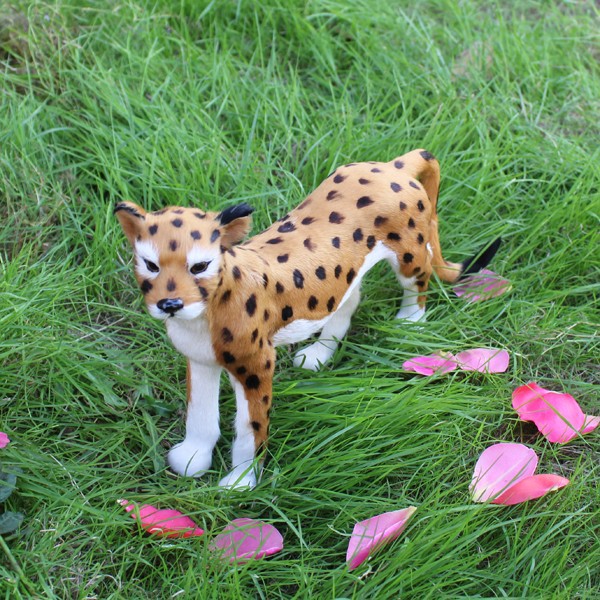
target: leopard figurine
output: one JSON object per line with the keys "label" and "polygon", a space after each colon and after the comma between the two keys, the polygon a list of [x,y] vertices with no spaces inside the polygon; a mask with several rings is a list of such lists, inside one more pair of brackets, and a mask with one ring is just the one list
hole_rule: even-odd
{"label": "leopard figurine", "polygon": [[294,365],[315,371],[330,359],[350,326],[351,318],[359,303],[362,278],[378,261],[388,261],[404,292],[397,318],[412,321],[424,320],[427,288],[433,272],[444,282],[452,282],[487,265],[499,247],[500,239],[464,263],[448,263],[442,256],[438,234],[437,204],[440,176],[438,161],[426,150],[416,150],[387,162],[350,163],[337,169],[298,206],[266,230],[240,243],[250,230],[252,207],[244,203],[216,212],[174,205],[151,213],[131,202],[119,202],[114,210],[134,251],[136,277],[151,315],[164,322],[171,342],[187,359],[187,405],[185,440],[171,448],[167,460],[177,474],[199,476],[211,467],[213,449],[219,437],[219,391],[221,370],[228,371],[236,396],[235,438],[232,449],[232,470],[219,483],[227,487],[255,487],[268,436],[277,345],[297,343],[319,332],[315,342],[295,354]]}

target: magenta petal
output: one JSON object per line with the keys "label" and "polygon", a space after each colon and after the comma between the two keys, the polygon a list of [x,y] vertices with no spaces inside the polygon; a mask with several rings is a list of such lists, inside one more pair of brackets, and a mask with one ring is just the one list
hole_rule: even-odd
{"label": "magenta petal", "polygon": [[3,432],[0,432],[0,449],[5,448],[10,442],[10,440],[7,434]]}
{"label": "magenta petal", "polygon": [[461,352],[455,356],[455,359],[461,369],[468,371],[476,371],[486,373],[501,373],[507,370],[509,363],[509,353],[505,350],[481,348]]}
{"label": "magenta petal", "polygon": [[427,356],[421,356],[415,357],[403,363],[402,367],[404,371],[415,372],[419,374],[429,376],[438,373],[442,374],[455,370],[457,365],[452,354],[448,353],[441,355],[434,354]]}
{"label": "magenta petal", "polygon": [[549,474],[541,474],[524,478],[508,489],[492,501],[493,504],[506,505],[512,505],[541,497],[550,492],[564,487],[569,484],[569,480],[561,476]]}
{"label": "magenta petal", "polygon": [[521,444],[513,443],[499,443],[489,447],[483,451],[476,464],[470,488],[472,497],[475,502],[484,502],[497,497],[523,479],[534,474],[538,461],[537,456],[533,450]]}
{"label": "magenta petal", "polygon": [[585,415],[574,398],[570,394],[549,391],[531,382],[514,390],[512,397],[512,405],[522,420],[534,422],[542,434],[551,442],[565,443],[571,440],[579,434],[588,433],[597,427],[600,422],[599,418]]}
{"label": "magenta petal", "polygon": [[249,518],[238,518],[229,523],[224,529],[211,543],[211,550],[220,552],[223,557],[228,559],[232,562],[253,559],[259,559],[277,553],[283,549],[283,538],[280,532],[272,525]]}
{"label": "magenta petal", "polygon": [[119,504],[124,507],[126,511],[130,513],[132,517],[138,521],[141,527],[151,534],[163,537],[178,538],[185,538],[203,535],[204,531],[196,526],[195,522],[192,519],[173,509],[164,509],[160,510],[151,505],[144,505],[138,506],[125,500],[118,500]]}
{"label": "magenta petal", "polygon": [[346,558],[350,570],[355,569],[383,545],[392,541],[398,537],[405,528],[412,514],[416,511],[416,507],[412,506],[405,509],[384,513],[370,518],[355,524],[349,543]]}
{"label": "magenta petal", "polygon": [[478,273],[468,276],[458,285],[454,287],[455,294],[459,297],[464,296],[465,299],[471,302],[479,301],[498,296],[510,290],[512,286],[509,281],[503,278],[492,271],[484,269]]}

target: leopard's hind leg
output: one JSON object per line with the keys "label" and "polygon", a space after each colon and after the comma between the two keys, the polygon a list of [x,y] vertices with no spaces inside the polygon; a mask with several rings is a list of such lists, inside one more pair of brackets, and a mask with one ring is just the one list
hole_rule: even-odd
{"label": "leopard's hind leg", "polygon": [[388,261],[403,289],[403,295],[400,309],[395,318],[414,322],[425,321],[425,314],[426,294],[432,272],[431,262],[429,253],[424,250],[416,254],[403,252],[396,255],[395,260]]}

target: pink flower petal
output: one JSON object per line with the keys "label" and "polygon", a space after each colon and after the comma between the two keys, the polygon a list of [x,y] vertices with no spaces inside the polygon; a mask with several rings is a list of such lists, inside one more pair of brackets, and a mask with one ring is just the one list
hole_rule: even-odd
{"label": "pink flower petal", "polygon": [[509,355],[506,350],[479,348],[462,352],[454,356],[459,368],[468,371],[476,371],[484,373],[501,373],[507,370],[509,363]]}
{"label": "pink flower petal", "polygon": [[562,488],[569,484],[569,480],[561,476],[549,474],[541,474],[528,477],[521,480],[491,501],[493,504],[506,505],[512,505],[541,497],[550,492]]}
{"label": "pink flower petal", "polygon": [[10,442],[10,440],[7,434],[3,432],[0,432],[0,449],[5,448]]}
{"label": "pink flower petal", "polygon": [[467,301],[476,302],[498,296],[509,291],[512,287],[510,282],[490,270],[484,269],[478,273],[468,276],[458,285],[454,287],[455,294],[459,297],[463,296]]}
{"label": "pink flower petal", "polygon": [[454,370],[457,366],[452,354],[448,353],[444,353],[441,355],[435,354],[427,356],[421,356],[415,357],[403,363],[402,367],[404,371],[415,372],[419,374],[428,376],[437,373],[443,374]]}
{"label": "pink flower petal", "polygon": [[151,505],[144,505],[138,506],[125,500],[119,500],[118,502],[139,523],[141,527],[151,534],[162,537],[177,538],[185,538],[203,535],[204,531],[196,526],[195,521],[176,510],[170,509],[158,509]]}
{"label": "pink flower petal", "polygon": [[489,447],[483,451],[476,464],[472,481],[470,487],[472,497],[475,502],[485,502],[500,495],[523,479],[534,474],[538,461],[537,456],[533,450],[521,444],[513,443],[499,443]]}
{"label": "pink flower petal", "polygon": [[412,514],[416,511],[416,507],[412,506],[405,509],[384,513],[370,518],[355,524],[349,543],[346,558],[350,571],[356,568],[372,554],[385,544],[390,542],[397,538],[405,528]]}
{"label": "pink flower petal", "polygon": [[540,387],[535,383],[531,382],[514,390],[512,397],[512,405],[522,420],[534,422],[542,434],[551,442],[565,443],[575,438],[578,434],[588,433],[597,427],[600,423],[600,418],[585,415],[574,398],[569,394],[550,391]]}
{"label": "pink flower petal", "polygon": [[210,548],[214,551],[219,552],[223,558],[227,558],[231,562],[262,558],[277,553],[283,549],[283,538],[280,532],[272,525],[249,518],[238,518],[229,523],[224,529],[212,542]]}

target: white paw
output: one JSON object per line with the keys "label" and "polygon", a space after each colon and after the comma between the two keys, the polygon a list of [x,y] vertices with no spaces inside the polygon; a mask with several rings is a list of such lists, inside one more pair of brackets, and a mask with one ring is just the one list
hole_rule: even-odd
{"label": "white paw", "polygon": [[257,483],[256,473],[254,464],[245,463],[236,467],[226,476],[219,482],[220,487],[239,490],[248,489],[253,489]]}
{"label": "white paw", "polygon": [[413,322],[425,322],[426,318],[425,314],[425,310],[417,306],[413,305],[412,306],[404,307],[397,313],[396,318]]}
{"label": "white paw", "polygon": [[168,461],[171,468],[175,473],[185,476],[200,477],[210,468],[212,460],[212,447],[208,449],[203,445],[196,442],[183,440],[183,442],[173,447],[168,454]]}
{"label": "white paw", "polygon": [[311,345],[297,352],[293,361],[294,366],[313,371],[318,371],[320,367],[329,361],[335,352],[335,348],[330,347],[321,342],[316,342]]}

